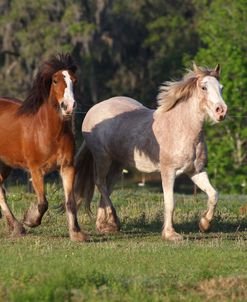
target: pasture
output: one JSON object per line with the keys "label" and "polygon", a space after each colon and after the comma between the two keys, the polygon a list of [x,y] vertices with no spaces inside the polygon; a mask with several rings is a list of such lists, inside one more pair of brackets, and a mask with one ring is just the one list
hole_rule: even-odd
{"label": "pasture", "polygon": [[[206,196],[176,195],[175,229],[184,235],[184,241],[177,243],[161,241],[161,236],[163,205],[163,198],[160,192],[143,188],[119,189],[114,192],[112,197],[122,223],[122,232],[114,235],[100,235],[95,230],[95,223],[80,209],[79,220],[82,227],[91,236],[88,243],[74,243],[69,240],[65,214],[58,213],[54,206],[63,200],[63,191],[55,185],[47,185],[47,195],[49,203],[49,208],[40,227],[33,229],[27,229],[27,236],[16,239],[9,236],[4,220],[0,219],[0,301],[130,301],[211,301],[247,301],[247,295],[247,256],[247,214],[244,207],[247,202],[247,196],[220,196],[212,231],[206,234],[199,233],[198,222],[200,215],[206,208]],[[32,194],[23,193],[24,188],[8,188],[9,204],[20,219],[24,211],[35,198]],[[96,191],[91,211],[96,212],[96,202],[98,195]]]}

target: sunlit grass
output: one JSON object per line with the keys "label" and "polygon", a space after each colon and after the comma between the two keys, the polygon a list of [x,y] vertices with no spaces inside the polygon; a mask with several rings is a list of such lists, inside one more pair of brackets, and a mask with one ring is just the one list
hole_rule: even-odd
{"label": "sunlit grass", "polygon": [[[79,216],[80,223],[90,236],[89,242],[81,244],[69,242],[69,240],[65,214],[59,213],[53,206],[63,202],[63,191],[55,185],[47,185],[47,191],[50,207],[43,220],[42,225],[35,229],[27,229],[27,234],[24,238],[14,239],[9,235],[4,219],[0,220],[0,301],[140,301],[203,301],[213,299],[217,301],[247,301],[247,295],[245,290],[247,283],[246,263],[247,241],[247,214],[244,209],[247,202],[247,196],[222,196],[219,204],[211,233],[203,234],[198,231],[198,219],[206,207],[206,199],[204,195],[193,196],[183,195],[176,195],[177,204],[175,218],[175,226],[177,231],[183,234],[184,240],[180,244],[161,241],[161,234],[163,219],[163,198],[161,193],[153,192],[144,188],[120,189],[114,192],[112,197],[122,224],[121,233],[113,235],[102,235],[97,233],[93,222],[81,209]],[[23,189],[9,188],[9,204],[20,219],[25,210],[35,199],[35,195],[24,193]],[[92,205],[92,212],[96,212],[98,196],[96,192]]]}

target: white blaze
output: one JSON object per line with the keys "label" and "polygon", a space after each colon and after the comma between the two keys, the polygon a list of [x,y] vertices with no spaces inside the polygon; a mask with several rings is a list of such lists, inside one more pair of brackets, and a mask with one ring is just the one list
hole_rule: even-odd
{"label": "white blaze", "polygon": [[217,79],[214,77],[210,76],[206,76],[202,81],[202,84],[206,85],[208,94],[208,99],[213,103],[217,104],[223,102],[224,102],[222,98],[221,91],[221,86]]}
{"label": "white blaze", "polygon": [[227,107],[222,97],[221,90],[222,87],[219,82],[215,77],[209,76],[205,76],[201,83],[203,85],[207,88],[206,93],[207,91],[207,107],[206,105],[207,112],[210,117],[214,122],[218,122],[216,115],[216,107],[220,105],[226,108],[228,108]]}
{"label": "white blaze", "polygon": [[73,89],[73,84],[69,74],[68,71],[62,71],[63,76],[64,74],[64,79],[66,83],[67,86],[64,91],[64,102],[68,107],[69,110],[72,110],[73,108],[74,102],[75,104]]}

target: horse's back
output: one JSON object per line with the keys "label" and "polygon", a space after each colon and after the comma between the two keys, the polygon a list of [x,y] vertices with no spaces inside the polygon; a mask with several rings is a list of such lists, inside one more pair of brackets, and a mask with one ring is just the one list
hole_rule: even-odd
{"label": "horse's back", "polygon": [[20,107],[22,103],[23,102],[17,99],[5,97],[0,97],[0,130],[2,130],[7,131],[6,130],[11,128],[13,124],[14,124],[18,123],[19,119],[17,117],[16,113]]}
{"label": "horse's back", "polygon": [[3,106],[9,106],[13,105],[16,106],[17,104],[18,108],[22,103],[22,101],[18,99],[14,98],[0,96],[0,105]]}
{"label": "horse's back", "polygon": [[21,106],[22,102],[23,101],[17,100],[19,99],[4,97],[0,96],[0,115],[4,114],[8,114],[17,110]]}
{"label": "horse's back", "polygon": [[122,114],[140,109],[144,109],[147,108],[142,105],[142,104],[135,100],[131,98],[122,96],[116,96],[118,97],[113,97],[104,101],[101,102],[95,105],[90,109],[86,115],[82,125],[82,131],[84,132],[88,132],[92,130],[92,128],[106,120],[113,119],[118,116]]}
{"label": "horse's back", "polygon": [[23,128],[19,118],[17,117],[16,112],[20,107],[22,103],[20,100],[6,97],[0,97],[0,138],[1,136],[0,143],[0,159],[6,164],[11,166],[12,158],[14,158],[15,164],[12,166],[20,166],[20,164],[23,160],[21,153],[22,148],[21,139],[23,132]]}
{"label": "horse's back", "polygon": [[22,103],[23,102],[17,99],[5,97],[0,97],[0,130],[1,128],[1,124],[6,130],[6,126],[10,126],[17,121],[17,117],[16,113],[20,107]]}

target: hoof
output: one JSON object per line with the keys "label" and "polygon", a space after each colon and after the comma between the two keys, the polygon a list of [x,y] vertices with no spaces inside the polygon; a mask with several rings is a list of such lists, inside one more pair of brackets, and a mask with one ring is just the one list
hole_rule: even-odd
{"label": "hoof", "polygon": [[88,238],[86,234],[80,231],[76,232],[70,232],[70,240],[74,242],[85,242]]}
{"label": "hoof", "polygon": [[162,238],[163,240],[167,240],[175,242],[181,241],[183,240],[183,236],[179,234],[174,231],[170,232],[165,232],[167,233],[163,232],[162,234]]}
{"label": "hoof", "polygon": [[107,234],[110,233],[116,233],[120,231],[120,226],[119,224],[111,223],[103,223],[97,224],[96,222],[96,229],[98,232]]}
{"label": "hoof", "polygon": [[116,233],[120,231],[120,222],[118,217],[114,208],[107,208],[105,209],[99,208],[97,214],[96,226],[96,230],[101,233]]}
{"label": "hoof", "polygon": [[26,235],[26,233],[25,229],[21,223],[18,223],[14,225],[14,228],[11,233],[11,236],[15,238],[22,237]]}
{"label": "hoof", "polygon": [[31,227],[31,228],[39,226],[41,223],[41,218],[37,208],[34,204],[33,206],[32,206],[28,209],[24,215],[23,222],[26,226]]}
{"label": "hoof", "polygon": [[205,232],[209,231],[210,227],[211,227],[211,223],[210,222],[206,217],[202,217],[199,223],[199,228],[201,232]]}
{"label": "hoof", "polygon": [[40,220],[36,220],[32,218],[24,216],[24,218],[23,223],[27,226],[33,228],[38,226],[42,223],[41,222]]}

